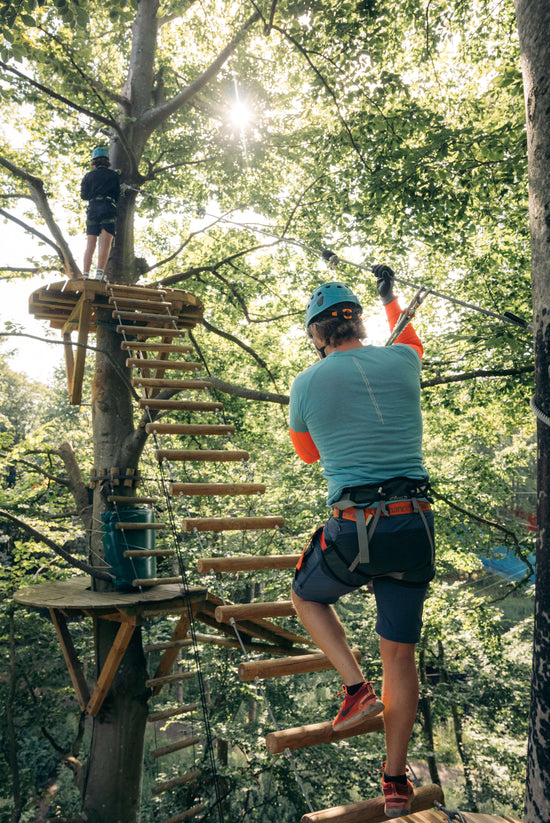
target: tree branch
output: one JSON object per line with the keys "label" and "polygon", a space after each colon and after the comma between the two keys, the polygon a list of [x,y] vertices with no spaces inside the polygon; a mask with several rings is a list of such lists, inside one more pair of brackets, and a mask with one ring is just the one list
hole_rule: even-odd
{"label": "tree branch", "polygon": [[531,373],[535,370],[533,365],[507,369],[481,370],[477,370],[454,375],[443,376],[421,381],[421,387],[424,388],[444,384],[463,381],[477,378],[494,377],[515,376],[526,373]]}
{"label": "tree branch", "polygon": [[0,67],[10,72],[40,91],[41,91],[51,98],[57,100],[70,108],[95,120],[119,132],[116,122],[110,118],[104,117],[74,102],[60,94],[27,76],[13,67],[3,62],[0,62]]}
{"label": "tree branch", "polygon": [[276,381],[267,364],[252,348],[235,336],[229,333],[215,327],[203,319],[201,322],[208,330],[236,344],[253,357],[256,361],[267,373],[275,386],[276,386]]}
{"label": "tree branch", "polygon": [[89,574],[97,579],[108,581],[112,581],[112,575],[105,571],[101,571],[74,557],[64,549],[48,537],[36,530],[29,524],[8,512],[4,510],[0,509],[0,518],[8,519],[14,522],[38,542],[43,543],[65,560],[72,566],[81,570]]}
{"label": "tree branch", "polygon": [[259,401],[276,403],[280,405],[289,405],[289,397],[286,395],[271,393],[247,388],[232,384],[215,377],[209,376],[213,388],[221,392],[246,399]]}
{"label": "tree branch", "polygon": [[175,112],[188,102],[213,78],[217,75],[221,68],[243,39],[248,30],[260,17],[259,12],[254,12],[242,26],[233,38],[203,72],[192,82],[170,100],[145,113],[141,120],[147,132],[151,132]]}
{"label": "tree branch", "polygon": [[[4,217],[4,218],[13,222],[32,234],[50,246],[55,250],[63,264],[65,262],[61,251],[58,247],[52,240],[29,224],[26,223],[20,219],[0,208],[0,215]],[[0,158],[0,163],[2,162],[2,158]]]}
{"label": "tree branch", "polygon": [[54,451],[60,458],[63,462],[68,478],[68,485],[71,490],[76,504],[78,514],[82,521],[87,532],[92,528],[92,507],[89,501],[88,494],[88,489],[83,479],[73,448],[69,442],[65,441],[58,446]]}
{"label": "tree branch", "polygon": [[0,164],[6,168],[18,178],[24,180],[29,188],[32,198],[40,214],[44,220],[55,241],[56,247],[63,261],[66,275],[73,279],[81,274],[68,245],[52,214],[42,180],[24,169],[17,166],[4,157],[0,157]]}

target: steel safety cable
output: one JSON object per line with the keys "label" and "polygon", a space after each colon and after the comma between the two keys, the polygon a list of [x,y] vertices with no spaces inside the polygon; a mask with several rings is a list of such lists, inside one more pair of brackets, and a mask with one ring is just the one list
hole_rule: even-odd
{"label": "steel safety cable", "polygon": [[[317,256],[325,261],[330,268],[335,268],[341,263],[372,274],[371,266],[348,260],[327,249],[320,250],[309,245],[298,239],[279,235],[274,231],[260,226],[256,223],[241,222],[222,216],[210,213],[203,208],[199,208],[184,203],[178,199],[150,193],[128,185],[127,188],[142,195],[180,205],[189,213],[202,218],[207,217],[215,221],[213,225],[221,223],[238,228],[247,230],[302,249]],[[435,297],[465,308],[529,331],[533,331],[533,324],[508,311],[500,313],[484,308],[437,290],[429,288],[429,292]],[[416,284],[400,276],[395,275],[395,282],[418,291],[426,288],[422,285]]]}

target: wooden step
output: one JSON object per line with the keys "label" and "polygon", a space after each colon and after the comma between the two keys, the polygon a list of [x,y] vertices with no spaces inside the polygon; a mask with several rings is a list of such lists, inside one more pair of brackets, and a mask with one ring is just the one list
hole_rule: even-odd
{"label": "wooden step", "polygon": [[181,715],[191,713],[197,709],[199,704],[197,703],[192,703],[150,713],[147,719],[148,723],[158,722],[169,718]]}
{"label": "wooden step", "polygon": [[297,554],[291,555],[251,556],[243,556],[212,558],[202,558],[197,561],[197,572],[204,574],[209,573],[263,570],[282,569],[287,569],[295,567],[300,559],[301,555]]}
{"label": "wooden step", "polygon": [[199,815],[205,811],[206,807],[202,804],[197,804],[189,809],[175,816],[173,816],[161,822],[164,823],[181,823],[186,820],[190,819]]}
{"label": "wooden step", "polygon": [[216,607],[215,612],[215,617],[218,622],[222,623],[226,623],[230,622],[232,618],[236,620],[240,619],[255,618],[267,618],[293,616],[297,613],[291,600],[285,601],[226,605]]}
{"label": "wooden step", "polygon": [[207,379],[180,379],[158,378],[149,378],[137,377],[131,379],[131,385],[135,387],[152,388],[162,388],[182,390],[185,389],[205,389],[211,386],[211,381]]}
{"label": "wooden step", "polygon": [[133,320],[141,322],[153,321],[163,323],[177,323],[179,319],[178,316],[167,314],[169,313],[152,313],[140,311],[129,311],[122,309],[115,309],[111,312],[114,319],[125,320]]}
{"label": "wooden step", "polygon": [[[229,648],[241,648],[241,643],[234,637],[229,637],[218,635],[195,632],[195,636],[197,643],[202,643]],[[262,653],[287,655],[292,652],[288,647],[278,646],[272,643],[261,643],[252,641],[248,642],[245,640],[243,644],[246,650]],[[302,649],[296,649],[296,655],[302,654],[306,651]]]}
{"label": "wooden step", "polygon": [[137,297],[138,299],[151,298],[164,299],[167,290],[162,288],[142,287],[142,286],[119,284],[114,284],[108,283],[108,289],[111,296],[130,297]]}
{"label": "wooden step", "polygon": [[116,332],[120,334],[126,334],[135,335],[141,337],[161,337],[165,338],[172,337],[181,337],[185,335],[183,329],[171,329],[156,327],[125,325],[118,325],[116,328]]}
{"label": "wooden step", "polygon": [[123,557],[171,557],[175,555],[175,551],[170,549],[155,549],[151,550],[141,549],[128,549],[123,552]]}
{"label": "wooden step", "polygon": [[[245,683],[258,677],[262,679],[329,670],[335,667],[324,653],[320,652],[312,654],[267,660],[258,660],[239,663],[238,672],[239,679]],[[352,653],[357,661],[361,662],[361,652],[357,649],[352,649]]]}
{"label": "wooden step", "polygon": [[144,644],[143,649],[144,653],[149,653],[168,649],[177,648],[188,647],[192,645],[192,638],[182,638],[175,640],[165,641],[157,643],[148,644]]}
{"label": "wooden step", "polygon": [[172,461],[221,462],[231,462],[248,461],[249,457],[249,453],[244,451],[215,450],[199,449],[194,450],[168,449],[161,449],[154,452],[156,458],[159,462],[165,459]]}
{"label": "wooden step", "polygon": [[152,794],[156,796],[172,789],[196,780],[201,776],[201,771],[197,769],[193,769],[186,773],[170,780],[158,784],[152,788]]}
{"label": "wooden step", "polygon": [[131,341],[122,341],[120,345],[122,350],[135,350],[147,352],[152,351],[158,353],[168,352],[166,353],[188,354],[194,352],[194,347],[188,344],[166,343],[154,343],[129,340]]}
{"label": "wooden step", "polygon": [[175,682],[181,682],[192,679],[197,675],[194,671],[183,671],[161,677],[152,678],[146,681],[145,685],[150,688],[161,687],[167,684]]}
{"label": "wooden step", "polygon": [[130,368],[135,367],[141,369],[153,369],[157,371],[170,369],[184,371],[197,371],[202,368],[202,364],[194,361],[172,360],[164,360],[140,358],[129,358],[125,360],[125,365]]}
{"label": "wooden step", "polygon": [[148,434],[154,433],[165,434],[200,435],[198,436],[215,435],[234,434],[236,428],[232,425],[216,424],[189,424],[167,423],[157,423],[155,422],[146,424],[145,429]]}
{"label": "wooden step", "polygon": [[[384,797],[381,796],[367,800],[323,810],[305,813],[301,818],[301,823],[379,823],[388,819],[384,812]],[[434,784],[415,788],[411,806],[412,814],[433,808],[434,802],[444,803],[444,796],[441,787]],[[404,818],[413,822],[413,818],[408,815]]]}
{"label": "wooden step", "polygon": [[172,307],[172,303],[164,300],[148,300],[135,297],[119,296],[121,295],[109,296],[108,303],[112,305],[116,303],[116,305],[124,307],[135,307],[136,309],[145,308],[156,309],[157,307],[162,310]]}
{"label": "wooden step", "polygon": [[109,495],[107,498],[107,502],[122,503],[132,506],[139,504],[153,504],[157,502],[158,498],[150,497],[134,497],[119,495]]}
{"label": "wooden step", "polygon": [[[314,724],[310,724],[269,733],[266,737],[266,747],[269,753],[274,754],[283,753],[285,749],[294,750],[327,743],[333,743],[340,740],[372,732],[382,731],[384,727],[382,713],[374,716],[368,716],[356,725],[337,731],[333,730],[331,721]],[[336,716],[337,708],[334,713]]]}
{"label": "wooden step", "polygon": [[[238,622],[237,627],[240,633],[269,642],[278,642],[282,645],[315,646],[314,641],[308,636],[299,635],[269,621],[259,618]],[[222,633],[234,637],[234,631],[231,627],[220,624],[215,620],[214,614],[216,606],[224,604],[220,598],[208,592],[206,601],[201,603],[197,616],[198,620]]]}
{"label": "wooden step", "polygon": [[284,518],[277,516],[265,517],[203,518],[185,518],[180,523],[182,531],[187,532],[192,532],[196,530],[200,532],[210,531],[215,532],[265,529],[282,528],[284,525]]}
{"label": "wooden step", "polygon": [[204,411],[213,411],[220,410],[224,407],[221,402],[185,400],[178,400],[150,398],[143,398],[138,401],[138,408],[147,408],[153,410],[164,410],[168,411],[175,410]]}
{"label": "wooden step", "polygon": [[258,483],[214,483],[202,482],[197,483],[173,482],[169,484],[169,494],[176,495],[182,494],[186,496],[226,496],[245,495],[264,494],[266,485]]}
{"label": "wooden step", "polygon": [[166,529],[166,524],[160,523],[136,522],[124,522],[120,521],[116,523],[115,528],[117,530],[129,531],[146,530],[160,531]]}
{"label": "wooden step", "polygon": [[136,588],[143,588],[152,587],[158,585],[165,585],[180,584],[184,582],[181,576],[173,576],[171,577],[139,579],[132,580],[132,586]]}
{"label": "wooden step", "polygon": [[158,758],[179,750],[193,746],[200,742],[200,737],[196,735],[187,735],[187,736],[176,742],[152,751],[150,755],[154,758]]}

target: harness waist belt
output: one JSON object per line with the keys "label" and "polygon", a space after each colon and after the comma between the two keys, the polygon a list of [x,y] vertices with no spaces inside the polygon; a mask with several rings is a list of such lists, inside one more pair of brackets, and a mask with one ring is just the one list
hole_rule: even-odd
{"label": "harness waist belt", "polygon": [[[385,514],[390,516],[395,515],[410,514],[416,510],[411,501],[400,501],[398,502],[389,502],[385,505],[386,510]],[[349,508],[342,510],[335,508],[333,510],[333,516],[354,521],[356,521],[356,508]],[[360,507],[366,517],[375,515],[377,511],[377,507]],[[423,511],[431,510],[430,502],[418,500],[417,503],[419,508]]]}

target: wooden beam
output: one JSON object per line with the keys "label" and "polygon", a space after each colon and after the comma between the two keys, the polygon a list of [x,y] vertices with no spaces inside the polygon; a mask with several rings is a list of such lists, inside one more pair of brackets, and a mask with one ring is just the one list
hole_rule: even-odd
{"label": "wooden beam", "polygon": [[202,558],[197,561],[197,569],[199,573],[205,574],[211,572],[231,572],[257,570],[287,569],[295,567],[300,558],[300,554],[292,555],[250,556],[242,556],[211,558]]}
{"label": "wooden beam", "polygon": [[80,308],[77,343],[80,344],[76,347],[73,376],[69,399],[70,405],[80,405],[82,398],[82,387],[86,356],[86,346],[89,332],[91,312],[91,304],[84,294],[80,299]]}
{"label": "wooden beam", "polygon": [[232,618],[236,620],[243,618],[252,618],[254,617],[267,618],[293,616],[296,612],[292,601],[274,601],[272,602],[260,602],[254,603],[218,606],[215,610],[215,617],[218,622],[222,623],[226,623],[230,622]]}
{"label": "wooden beam", "polygon": [[[167,675],[171,670],[178,656],[180,648],[177,644],[166,649],[159,663],[153,678],[161,678]],[[191,623],[191,618],[189,613],[183,613],[180,618],[171,636],[170,641],[172,643],[186,639]],[[153,693],[157,695],[161,688],[156,687]],[[194,611],[197,611],[195,606]]]}
{"label": "wooden beam", "polygon": [[185,449],[187,450],[175,449],[159,449],[154,452],[154,456],[159,462],[164,459],[177,461],[218,462],[232,462],[247,461],[249,458],[249,453],[245,451],[230,450]]}
{"label": "wooden beam", "polygon": [[[319,653],[268,660],[262,660],[243,662],[239,664],[238,671],[239,679],[244,682],[251,681],[257,677],[264,678],[279,677],[312,672],[329,670],[335,667],[324,653]],[[361,659],[361,652],[357,649],[353,649],[352,654],[359,663]]]}
{"label": "wooden beam", "polygon": [[170,494],[175,495],[182,494],[186,496],[225,496],[248,495],[263,494],[265,491],[265,485],[260,483],[235,483],[199,482],[195,483],[189,482],[173,482],[169,484],[169,490]]}
{"label": "wooden beam", "polygon": [[71,336],[70,332],[65,334],[63,334],[66,371],[68,391],[69,397],[71,396],[74,376],[74,357]]}
{"label": "wooden beam", "polygon": [[184,518],[180,523],[182,531],[187,532],[199,531],[200,532],[210,531],[217,532],[227,531],[256,530],[264,530],[284,527],[284,518],[279,516],[266,516],[264,517],[202,518]]}
{"label": "wooden beam", "polygon": [[201,771],[196,769],[188,771],[184,774],[167,781],[165,781],[156,785],[152,788],[152,794],[157,795],[177,787],[196,780],[201,776]]}
{"label": "wooden beam", "polygon": [[283,753],[285,749],[294,750],[327,743],[333,743],[340,740],[376,731],[382,731],[384,727],[382,713],[372,717],[368,716],[356,725],[339,731],[334,731],[332,727],[332,721],[305,725],[298,727],[272,732],[266,736],[266,747],[269,753],[274,754]]}
{"label": "wooden beam", "polygon": [[183,823],[183,821],[190,819],[197,816],[201,814],[205,811],[206,807],[202,804],[198,804],[189,809],[175,816],[173,816],[161,822],[164,823]]}
{"label": "wooden beam", "polygon": [[[306,813],[301,819],[301,823],[382,823],[388,819],[384,812],[384,797],[377,797],[368,800],[318,811]],[[435,801],[443,803],[444,797],[441,787],[433,784],[416,788],[412,801],[412,813],[423,811],[431,808]]]}
{"label": "wooden beam", "polygon": [[164,410],[168,411],[179,410],[202,411],[213,411],[223,409],[223,403],[212,401],[179,400],[165,399],[143,398],[138,401],[138,408],[147,408],[155,410]]}
{"label": "wooden beam", "polygon": [[87,683],[71,637],[66,624],[65,616],[58,609],[50,608],[49,612],[58,636],[63,654],[77,697],[81,710],[85,710],[90,697]]}
{"label": "wooden beam", "polygon": [[194,352],[194,347],[188,344],[165,343],[165,344],[130,340],[121,342],[121,350],[135,350],[144,352],[153,351],[158,353],[163,352],[184,354],[188,354]]}
{"label": "wooden beam", "polygon": [[89,714],[93,716],[97,715],[106,696],[133,634],[135,627],[135,620],[122,622],[120,626],[110,651],[98,678],[95,688],[89,701],[86,709]]}
{"label": "wooden beam", "polygon": [[234,434],[236,428],[232,425],[216,424],[189,424],[167,423],[160,423],[154,422],[145,424],[145,433],[196,435],[200,436]]}
{"label": "wooden beam", "polygon": [[176,742],[152,751],[150,755],[154,758],[158,758],[170,753],[180,750],[184,748],[188,748],[200,742],[200,736],[196,735],[187,735]]}

